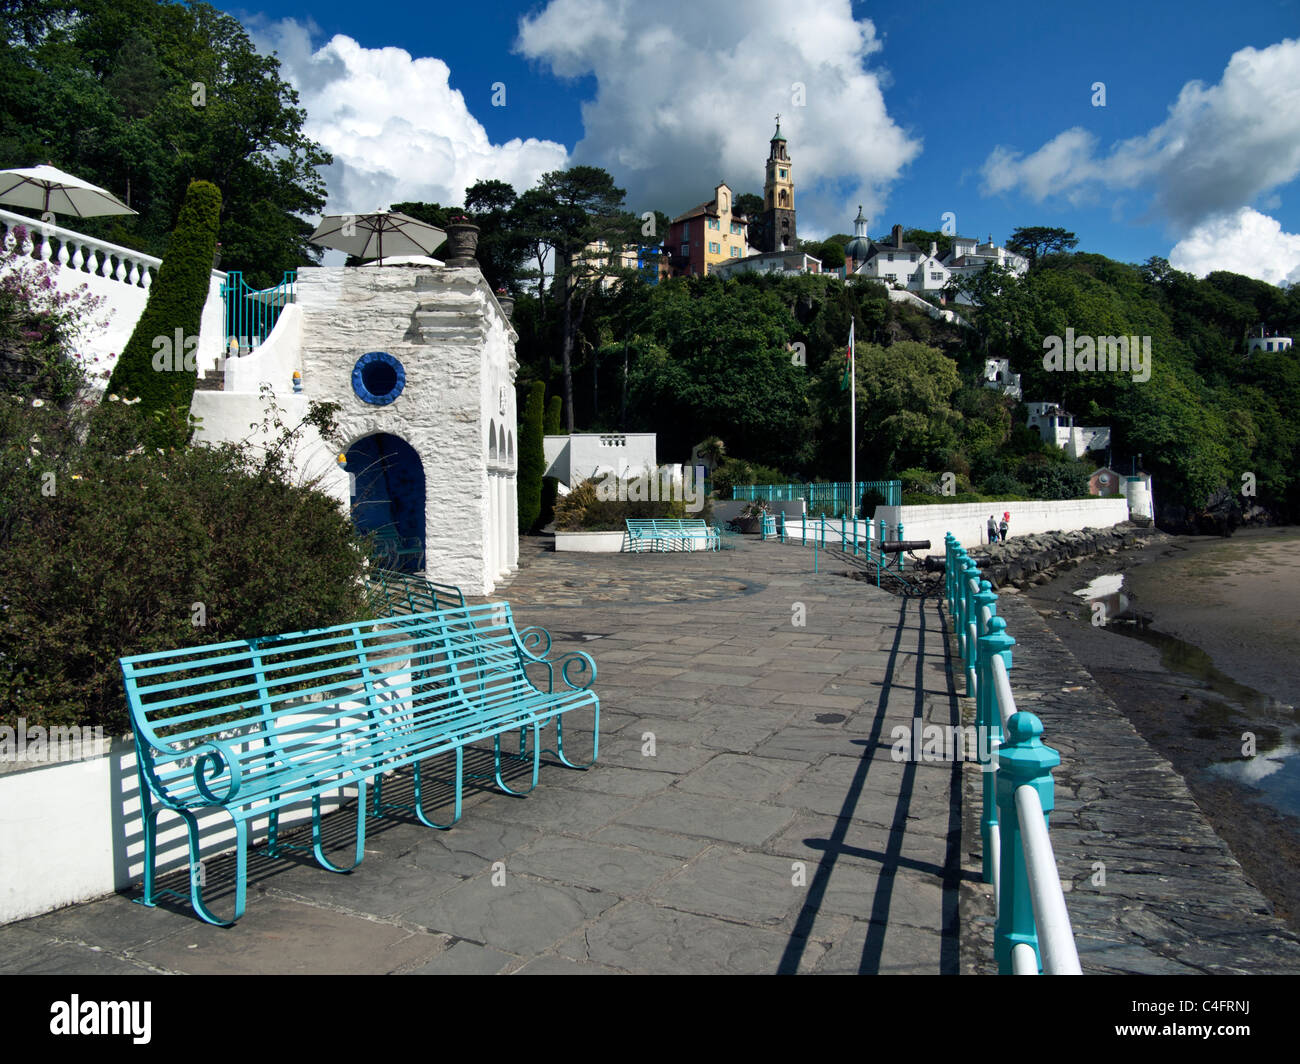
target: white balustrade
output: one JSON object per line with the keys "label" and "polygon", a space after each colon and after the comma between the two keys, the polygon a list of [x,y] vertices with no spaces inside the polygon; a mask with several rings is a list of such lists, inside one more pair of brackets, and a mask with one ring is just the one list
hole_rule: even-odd
{"label": "white balustrade", "polygon": [[113,280],[130,287],[149,288],[161,263],[160,259],[143,253],[0,208],[0,227],[4,232],[4,245],[8,250],[16,246],[13,230],[20,226],[27,231],[20,253],[36,261],[57,264],[60,268]]}

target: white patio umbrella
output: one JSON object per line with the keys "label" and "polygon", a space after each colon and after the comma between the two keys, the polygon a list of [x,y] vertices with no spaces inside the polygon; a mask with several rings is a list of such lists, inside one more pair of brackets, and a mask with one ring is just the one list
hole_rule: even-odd
{"label": "white patio umbrella", "polygon": [[0,171],[0,202],[65,216],[84,217],[118,215],[133,215],[138,213],[106,190],[48,165]]}
{"label": "white patio umbrella", "polygon": [[343,251],[357,258],[383,260],[385,255],[427,255],[444,242],[446,235],[443,230],[400,213],[389,211],[375,211],[367,214],[343,214],[324,217],[310,238],[313,243]]}

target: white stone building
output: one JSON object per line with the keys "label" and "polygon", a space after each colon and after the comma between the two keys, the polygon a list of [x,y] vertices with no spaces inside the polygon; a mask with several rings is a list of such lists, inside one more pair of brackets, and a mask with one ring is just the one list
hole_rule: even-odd
{"label": "white stone building", "polygon": [[1073,457],[1077,458],[1090,451],[1104,450],[1111,445],[1111,427],[1087,427],[1074,425],[1074,415],[1065,412],[1057,403],[1035,402],[1025,404],[1028,412],[1027,425],[1039,432],[1043,440],[1062,448]]}
{"label": "white stone building", "polygon": [[567,488],[588,479],[597,479],[609,474],[622,478],[657,468],[656,433],[577,433],[568,435],[544,436],[543,449],[546,467],[543,476],[555,478]]}
{"label": "white stone building", "polygon": [[987,359],[985,363],[984,380],[985,387],[989,388],[1000,389],[1004,395],[1017,399],[1022,399],[1022,391],[1020,381],[1021,375],[1017,373],[1011,373],[1009,359]]}
{"label": "white stone building", "polygon": [[1028,269],[1029,264],[1026,258],[994,243],[991,234],[984,245],[972,238],[956,236],[952,237],[952,251],[942,260],[952,276],[956,278],[980,272],[992,263],[1010,269],[1017,277],[1023,275]]}
{"label": "white stone building", "polygon": [[[477,268],[386,266],[371,268],[303,268],[298,273],[295,303],[285,308],[267,340],[249,355],[226,360],[222,391],[196,391],[191,411],[203,421],[195,440],[205,443],[248,439],[250,424],[263,422],[268,407],[265,384],[286,425],[297,425],[312,399],[339,403],[340,446],[329,445],[309,429],[295,460],[301,478],[319,478],[321,489],[334,496],[363,531],[380,531],[424,552],[429,578],[456,585],[469,595],[487,594],[518,565],[515,332]],[[256,442],[267,442],[275,433],[258,430],[251,434]]]}
{"label": "white stone building", "polygon": [[1252,336],[1247,339],[1247,355],[1253,354],[1257,351],[1276,352],[1291,350],[1293,345],[1293,338],[1276,334],[1265,336],[1263,327],[1261,327],[1259,336]]}
{"label": "white stone building", "polygon": [[821,260],[803,252],[788,251],[759,253],[740,258],[733,258],[710,267],[710,273],[725,279],[745,272],[794,274],[823,272]]}
{"label": "white stone building", "polygon": [[855,235],[846,248],[846,265],[854,275],[878,279],[898,288],[912,292],[939,293],[945,288],[951,276],[948,269],[938,257],[937,245],[932,241],[928,251],[912,243],[903,241],[903,229],[900,224],[893,227],[890,240],[884,244],[868,240],[865,234],[867,220],[862,215],[860,207],[855,223]]}

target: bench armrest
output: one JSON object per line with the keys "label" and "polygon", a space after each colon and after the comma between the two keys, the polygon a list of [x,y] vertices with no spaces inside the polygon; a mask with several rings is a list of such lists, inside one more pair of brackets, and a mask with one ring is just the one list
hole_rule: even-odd
{"label": "bench armrest", "polygon": [[545,662],[551,648],[551,638],[547,630],[538,626],[530,626],[518,631],[520,648],[524,657],[536,662]]}
{"label": "bench armrest", "polygon": [[575,690],[588,689],[596,677],[596,667],[593,657],[581,651],[571,651],[558,658],[553,664],[559,666],[561,677],[570,689]]}
{"label": "bench armrest", "polygon": [[[149,756],[147,768],[151,785],[163,800],[178,808],[196,808],[227,805],[237,796],[242,786],[243,778],[238,755],[232,744],[225,740],[213,739],[185,751],[160,750],[150,744],[149,749],[157,752],[154,756]],[[167,786],[157,775],[159,767],[179,762],[194,757],[193,784],[205,800],[199,801],[193,797],[182,799],[168,792]],[[225,774],[228,778],[223,787],[215,792],[209,783]]]}

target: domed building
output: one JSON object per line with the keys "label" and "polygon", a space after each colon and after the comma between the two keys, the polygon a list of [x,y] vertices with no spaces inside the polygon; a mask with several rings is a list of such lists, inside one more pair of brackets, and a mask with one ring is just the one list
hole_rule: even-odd
{"label": "domed building", "polygon": [[868,219],[863,215],[861,204],[854,222],[854,236],[846,245],[844,249],[846,258],[847,271],[850,275],[855,272],[858,267],[869,259],[871,254],[871,243],[866,231]]}

